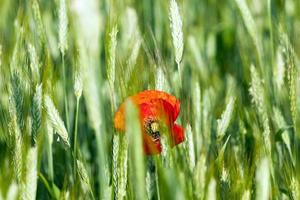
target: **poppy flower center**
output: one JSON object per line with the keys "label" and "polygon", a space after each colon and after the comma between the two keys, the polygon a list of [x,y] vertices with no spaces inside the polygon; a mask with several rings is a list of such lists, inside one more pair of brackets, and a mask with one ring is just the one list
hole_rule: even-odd
{"label": "poppy flower center", "polygon": [[154,120],[149,120],[145,123],[145,127],[146,133],[154,140],[152,141],[156,141],[160,139],[160,127],[158,122]]}

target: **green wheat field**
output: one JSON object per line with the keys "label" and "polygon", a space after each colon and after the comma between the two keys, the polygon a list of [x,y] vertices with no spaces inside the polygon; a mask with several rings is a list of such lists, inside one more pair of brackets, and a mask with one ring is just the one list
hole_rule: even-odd
{"label": "green wheat field", "polygon": [[[281,200],[300,200],[300,64],[300,1],[293,0],[0,0],[0,200],[33,199],[101,199],[116,200],[128,199],[182,200],[202,199]],[[154,155],[144,154],[137,108],[131,103],[126,103],[126,133],[114,129],[114,120],[115,113],[128,96],[150,89],[164,91],[176,97],[181,102],[180,113],[176,122],[185,128],[185,141],[172,148],[168,142],[164,143],[162,153]]]}

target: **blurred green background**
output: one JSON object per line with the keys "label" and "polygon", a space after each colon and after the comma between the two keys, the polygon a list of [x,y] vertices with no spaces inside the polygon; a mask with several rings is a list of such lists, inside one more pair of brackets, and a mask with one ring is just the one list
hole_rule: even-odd
{"label": "blurred green background", "polygon": [[[210,199],[300,199],[299,188],[299,139],[300,81],[299,77],[300,27],[300,2],[295,0],[176,0],[15,0],[0,0],[0,199]],[[146,156],[142,153],[140,132],[134,107],[129,108],[126,134],[119,133],[114,129],[113,118],[118,106],[129,96],[147,89],[162,90],[171,94],[181,101],[181,111],[177,121],[185,127],[185,142],[173,148],[166,147],[161,155]],[[180,45],[184,45],[182,56],[180,52]]]}

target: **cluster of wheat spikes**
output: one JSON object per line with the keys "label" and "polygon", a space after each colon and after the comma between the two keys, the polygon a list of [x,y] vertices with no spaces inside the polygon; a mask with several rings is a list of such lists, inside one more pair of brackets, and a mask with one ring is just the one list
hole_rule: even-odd
{"label": "cluster of wheat spikes", "polygon": [[[136,0],[51,0],[0,0],[0,200],[9,199],[152,199],[241,199],[245,200],[300,199],[300,116],[300,73],[299,66],[300,42],[299,38],[300,2],[295,0],[276,1],[240,0],[229,1],[206,0],[168,0],[164,1]],[[113,119],[119,105],[129,96],[147,89],[157,89],[173,94],[181,101],[181,111],[177,121],[185,127],[185,141],[172,149],[165,135],[160,136],[163,150],[160,155],[144,156],[138,111],[131,101],[126,102],[126,132],[115,131]]]}

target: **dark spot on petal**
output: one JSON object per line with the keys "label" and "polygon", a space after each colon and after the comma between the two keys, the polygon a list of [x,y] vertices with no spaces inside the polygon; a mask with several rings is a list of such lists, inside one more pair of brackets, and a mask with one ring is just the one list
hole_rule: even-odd
{"label": "dark spot on petal", "polygon": [[156,120],[152,119],[148,119],[144,124],[144,128],[145,128],[147,134],[154,140],[159,140],[160,138],[160,132],[159,128],[160,130],[159,122]]}

